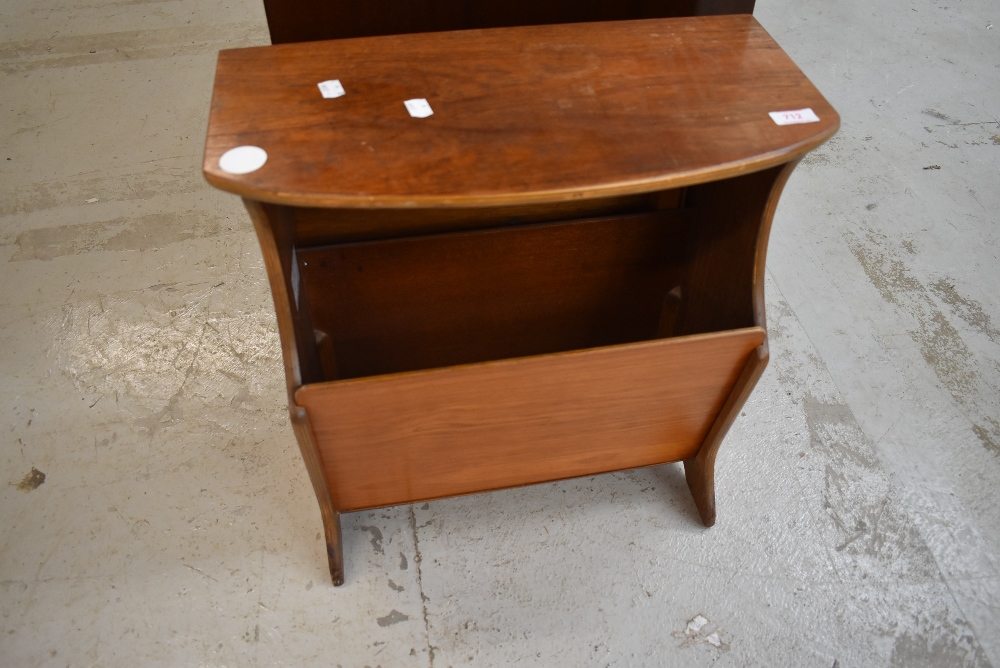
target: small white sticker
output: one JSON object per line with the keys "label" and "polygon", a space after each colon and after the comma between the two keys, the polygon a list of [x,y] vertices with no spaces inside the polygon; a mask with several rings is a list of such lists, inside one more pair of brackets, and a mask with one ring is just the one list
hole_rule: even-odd
{"label": "small white sticker", "polygon": [[769,112],[769,115],[777,125],[789,125],[819,122],[819,118],[811,108],[805,108],[796,110]]}
{"label": "small white sticker", "polygon": [[412,99],[404,101],[404,104],[411,117],[418,118],[425,118],[430,116],[434,113],[426,99]]}
{"label": "small white sticker", "polygon": [[337,98],[345,95],[345,91],[340,81],[338,80],[329,80],[317,84],[323,98]]}
{"label": "small white sticker", "polygon": [[264,149],[254,146],[241,146],[229,150],[220,157],[219,166],[223,171],[233,174],[245,174],[255,171],[264,165],[267,160],[267,154]]}

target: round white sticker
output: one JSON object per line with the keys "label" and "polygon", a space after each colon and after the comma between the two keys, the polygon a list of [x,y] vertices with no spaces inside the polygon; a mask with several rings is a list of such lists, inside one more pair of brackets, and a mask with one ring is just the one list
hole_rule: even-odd
{"label": "round white sticker", "polygon": [[219,161],[219,166],[223,171],[233,174],[245,174],[255,171],[264,165],[267,160],[267,154],[265,150],[259,147],[247,145],[231,149],[222,155]]}

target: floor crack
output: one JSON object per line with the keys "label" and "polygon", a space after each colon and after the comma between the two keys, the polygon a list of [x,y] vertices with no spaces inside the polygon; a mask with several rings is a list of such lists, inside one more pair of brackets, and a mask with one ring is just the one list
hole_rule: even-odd
{"label": "floor crack", "polygon": [[424,593],[422,581],[422,557],[419,545],[415,513],[412,504],[409,508],[409,518],[411,529],[413,533],[414,550],[418,591],[420,595],[427,647],[430,668],[434,667],[435,649],[430,640],[430,631],[429,627],[427,605],[428,598]]}

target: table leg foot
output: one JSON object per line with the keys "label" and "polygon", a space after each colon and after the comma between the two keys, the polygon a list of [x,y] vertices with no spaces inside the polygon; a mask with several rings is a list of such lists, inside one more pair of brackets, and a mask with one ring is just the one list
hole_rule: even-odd
{"label": "table leg foot", "polygon": [[714,461],[706,462],[695,457],[684,461],[684,467],[686,480],[693,497],[701,519],[706,527],[713,526],[716,520],[716,510],[714,480]]}
{"label": "table leg foot", "polygon": [[698,452],[689,459],[684,460],[685,477],[691,491],[701,519],[705,526],[713,526],[716,520],[715,481],[715,464],[717,452],[722,440],[737,416],[767,364],[768,356],[768,347],[766,341],[755,349],[749,356],[737,380]]}
{"label": "table leg foot", "polygon": [[305,409],[292,403],[290,410],[291,422],[319,504],[325,535],[330,574],[334,586],[343,585],[345,580],[340,514],[334,507],[323,470],[319,452],[314,440]]}
{"label": "table leg foot", "polygon": [[334,586],[342,586],[345,581],[345,573],[340,518],[339,513],[333,513],[329,520],[324,516],[324,527],[326,535],[326,543],[330,574]]}

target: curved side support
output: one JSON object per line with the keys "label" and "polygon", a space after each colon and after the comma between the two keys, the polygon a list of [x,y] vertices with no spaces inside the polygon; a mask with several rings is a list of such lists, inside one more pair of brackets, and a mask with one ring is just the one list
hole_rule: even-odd
{"label": "curved side support", "polygon": [[[722,441],[757,383],[767,365],[769,354],[767,339],[751,353],[706,437],[695,456],[684,461],[685,477],[693,496],[701,519],[706,526],[714,526],[716,515],[714,474],[717,454]],[[775,176],[760,216],[754,249],[751,295],[754,324],[766,329],[765,294],[765,262],[771,226],[782,191],[799,160],[784,165]]]}
{"label": "curved side support", "polygon": [[308,421],[306,410],[295,403],[294,393],[303,383],[303,378],[312,370],[303,368],[302,359],[310,360],[317,355],[314,347],[300,344],[300,338],[307,332],[312,335],[311,329],[299,319],[300,327],[296,327],[293,309],[297,310],[291,296],[294,290],[291,284],[291,258],[293,246],[287,230],[280,229],[280,223],[276,224],[267,208],[260,202],[244,199],[245,205],[253,222],[262,252],[274,303],[282,351],[292,426],[315,493],[319,504],[324,528],[330,572],[333,583],[336,587],[344,583],[344,565],[339,514],[332,503],[321,457]]}
{"label": "curved side support", "polygon": [[767,364],[768,358],[768,346],[766,342],[752,351],[734,386],[696,455],[684,461],[685,478],[691,491],[701,519],[705,526],[714,526],[716,516],[714,473],[716,456],[721,443],[759,379]]}
{"label": "curved side support", "polygon": [[767,201],[763,210],[755,250],[752,293],[753,299],[754,324],[766,329],[765,295],[766,259],[770,233],[774,216],[785,185],[801,159],[797,159],[786,164],[776,176]]}
{"label": "curved side support", "polygon": [[292,425],[315,492],[319,503],[324,529],[329,568],[333,585],[339,586],[345,583],[345,573],[341,528],[339,512],[333,506],[318,449],[315,444],[313,434],[307,418],[306,409],[296,406],[290,409]]}

